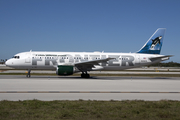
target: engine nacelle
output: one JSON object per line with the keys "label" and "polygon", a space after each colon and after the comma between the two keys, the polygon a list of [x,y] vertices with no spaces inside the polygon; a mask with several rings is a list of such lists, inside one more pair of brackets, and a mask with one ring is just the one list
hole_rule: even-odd
{"label": "engine nacelle", "polygon": [[57,68],[56,73],[58,75],[72,75],[74,72],[74,66],[63,65],[59,65]]}

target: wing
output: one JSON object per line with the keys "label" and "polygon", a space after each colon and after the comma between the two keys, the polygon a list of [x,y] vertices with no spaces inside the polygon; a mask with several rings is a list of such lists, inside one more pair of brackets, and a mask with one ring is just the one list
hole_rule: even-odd
{"label": "wing", "polygon": [[[85,72],[93,70],[94,67],[95,69],[95,66],[99,66],[99,63],[108,63],[106,62],[113,59],[117,59],[115,58],[104,58],[106,59],[101,59],[88,61],[76,63],[73,65],[76,66],[80,71]],[[102,66],[101,68],[103,68]]]}

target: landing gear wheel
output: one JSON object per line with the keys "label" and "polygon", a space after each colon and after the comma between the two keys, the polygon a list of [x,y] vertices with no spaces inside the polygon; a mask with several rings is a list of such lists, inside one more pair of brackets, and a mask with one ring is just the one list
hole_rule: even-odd
{"label": "landing gear wheel", "polygon": [[88,74],[81,74],[81,77],[84,78],[89,78],[91,76]]}
{"label": "landing gear wheel", "polygon": [[26,75],[27,78],[30,78],[32,76],[30,75]]}

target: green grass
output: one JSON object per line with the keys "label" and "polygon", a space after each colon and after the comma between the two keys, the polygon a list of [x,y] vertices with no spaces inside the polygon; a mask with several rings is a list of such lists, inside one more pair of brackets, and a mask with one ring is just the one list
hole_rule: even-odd
{"label": "green grass", "polygon": [[41,101],[37,100],[17,101],[8,101],[4,100],[6,101],[0,101],[0,120],[54,120],[58,119],[65,120],[118,120],[122,119],[133,120],[168,120],[179,120],[180,118],[179,112],[180,110],[180,101],[167,101],[165,100],[159,101],[112,101],[114,100],[108,101],[85,101],[81,100],[77,101]]}

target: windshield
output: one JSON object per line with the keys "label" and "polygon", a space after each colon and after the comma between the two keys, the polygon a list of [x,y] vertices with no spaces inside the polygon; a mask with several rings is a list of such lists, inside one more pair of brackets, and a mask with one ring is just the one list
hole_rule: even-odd
{"label": "windshield", "polygon": [[13,56],[12,58],[19,59],[21,57],[17,56]]}

